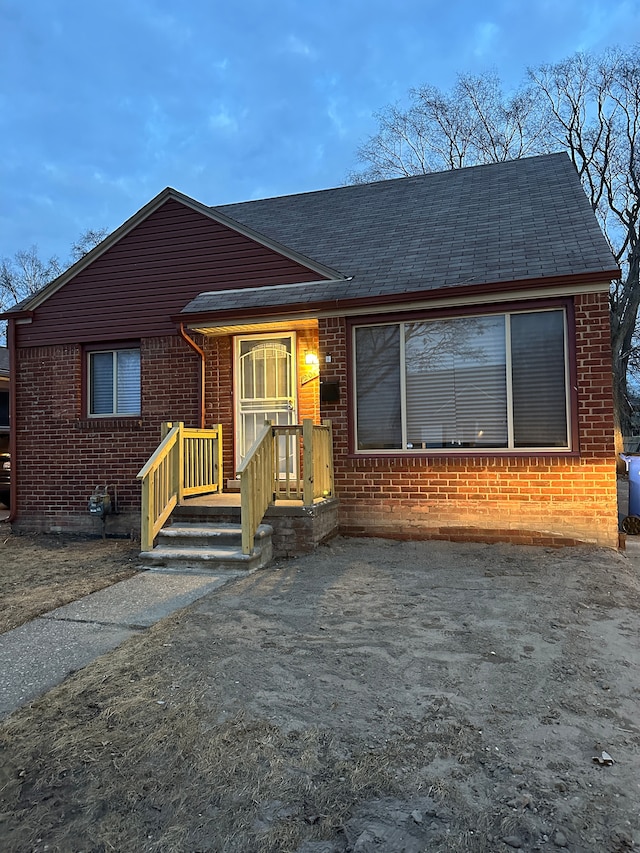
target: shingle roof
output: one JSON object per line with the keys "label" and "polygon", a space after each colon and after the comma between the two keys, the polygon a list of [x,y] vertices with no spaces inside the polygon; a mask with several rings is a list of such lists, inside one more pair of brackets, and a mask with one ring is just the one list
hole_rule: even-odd
{"label": "shingle roof", "polygon": [[[615,274],[616,264],[582,188],[576,171],[567,155],[560,153],[437,173],[229,205],[213,208],[262,234],[340,272],[352,280],[302,285],[269,296],[264,292],[265,305],[390,296],[445,288],[590,274],[605,281]],[[202,294],[184,309],[189,313],[257,305],[255,291]]]}
{"label": "shingle roof", "polygon": [[7,375],[9,374],[9,352],[8,348],[0,346],[0,374]]}

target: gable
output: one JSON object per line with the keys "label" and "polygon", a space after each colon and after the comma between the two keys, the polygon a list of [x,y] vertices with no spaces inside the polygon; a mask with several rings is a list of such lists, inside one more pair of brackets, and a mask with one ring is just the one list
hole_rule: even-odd
{"label": "gable", "polygon": [[237,230],[173,198],[168,198],[165,202],[37,306],[31,323],[18,325],[18,346],[103,340],[118,340],[175,333],[176,328],[170,317],[201,292],[319,280],[318,272]]}

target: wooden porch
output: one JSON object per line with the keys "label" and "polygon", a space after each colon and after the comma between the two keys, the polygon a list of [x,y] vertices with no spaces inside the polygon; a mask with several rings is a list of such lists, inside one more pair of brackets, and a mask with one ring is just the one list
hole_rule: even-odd
{"label": "wooden porch", "polygon": [[[241,506],[241,495],[239,490],[233,489],[226,490],[228,491],[212,493],[185,498],[180,506],[191,509],[202,507],[214,510],[213,514],[221,509],[232,510],[237,507],[240,512]],[[305,505],[302,499],[289,498],[277,498],[269,505],[283,509],[290,509],[303,507]],[[312,505],[318,505],[327,500],[327,498],[315,498]]]}
{"label": "wooden porch", "polygon": [[164,526],[195,525],[200,529],[207,525],[236,526],[241,536],[241,551],[245,558],[253,553],[258,532],[264,537],[264,524],[268,525],[273,536],[273,553],[277,556],[292,556],[311,551],[337,529],[337,501],[334,496],[332,434],[330,421],[319,425],[308,420],[299,425],[275,426],[266,422],[236,473],[238,488],[222,492],[222,431],[220,425],[208,430],[196,430],[169,423],[163,425],[163,441],[138,475],[142,486],[141,541],[143,553],[151,554],[157,535],[170,535]]}

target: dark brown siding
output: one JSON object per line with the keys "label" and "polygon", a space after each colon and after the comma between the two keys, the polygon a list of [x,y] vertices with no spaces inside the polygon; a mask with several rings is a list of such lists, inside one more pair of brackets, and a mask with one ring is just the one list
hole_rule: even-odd
{"label": "dark brown siding", "polygon": [[173,200],[169,200],[93,263],[45,301],[35,312],[34,322],[17,326],[17,342],[19,347],[106,340],[111,341],[175,333],[175,324],[168,319],[199,293],[236,287],[280,284],[318,280],[319,274]]}

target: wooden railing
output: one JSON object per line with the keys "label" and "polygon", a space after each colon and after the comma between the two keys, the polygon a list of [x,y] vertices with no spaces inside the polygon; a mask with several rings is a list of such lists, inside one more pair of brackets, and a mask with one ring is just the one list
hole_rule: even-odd
{"label": "wooden railing", "polygon": [[[251,553],[256,532],[269,505],[278,499],[302,500],[305,505],[312,505],[316,500],[330,497],[334,495],[332,439],[331,421],[324,421],[322,425],[314,425],[311,420],[305,420],[302,425],[276,426],[266,423],[237,471],[241,487],[242,548],[246,555]],[[186,428],[183,424],[164,423],[162,429],[163,441],[136,477],[142,481],[141,547],[144,551],[152,549],[155,538],[175,507],[187,496],[221,491],[222,477],[222,431],[220,426],[204,430]]]}
{"label": "wooden railing", "polygon": [[220,491],[222,482],[222,435],[220,425],[204,430],[185,428],[183,423],[173,424],[169,422],[162,425],[162,442],[136,477],[142,482],[141,531],[141,547],[143,551],[151,550],[156,535],[165,523],[175,507],[186,496]]}
{"label": "wooden railing", "polygon": [[[333,442],[331,420],[326,420],[320,425],[312,425],[311,443],[304,434],[303,443],[305,457],[303,465],[304,477],[304,490],[303,501],[305,505],[312,504],[314,500],[329,497],[334,495]],[[309,421],[304,421],[303,429],[309,430]]]}
{"label": "wooden railing", "polygon": [[183,482],[183,496],[189,496],[222,490],[222,437],[221,425],[206,430],[182,428],[182,436],[184,449]]}
{"label": "wooden railing", "polygon": [[254,536],[269,505],[277,499],[302,500],[304,505],[313,505],[315,500],[334,496],[333,469],[333,446],[331,421],[324,421],[322,425],[315,425],[309,418],[300,425],[274,426],[269,423],[265,424],[237,471],[240,478],[241,494],[242,546],[244,554],[252,553]]}
{"label": "wooden railing", "polygon": [[252,554],[255,534],[268,507],[274,500],[275,469],[274,464],[274,432],[270,423],[266,422],[238,469],[236,474],[240,477],[241,497],[242,548],[243,554]]}

